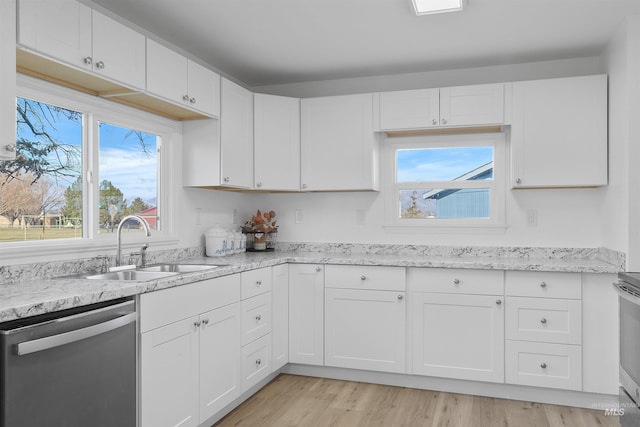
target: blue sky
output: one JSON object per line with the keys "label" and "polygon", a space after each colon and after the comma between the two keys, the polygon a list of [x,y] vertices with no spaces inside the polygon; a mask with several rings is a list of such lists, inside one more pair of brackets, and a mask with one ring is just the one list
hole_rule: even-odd
{"label": "blue sky", "polygon": [[397,182],[421,181],[445,181],[452,180],[493,160],[493,148],[489,146],[470,146],[466,147],[412,149],[397,150]]}

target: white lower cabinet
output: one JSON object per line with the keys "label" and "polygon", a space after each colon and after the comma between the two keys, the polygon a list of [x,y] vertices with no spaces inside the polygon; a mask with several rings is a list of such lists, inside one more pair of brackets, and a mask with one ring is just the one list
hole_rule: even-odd
{"label": "white lower cabinet", "polygon": [[270,335],[266,335],[257,340],[245,345],[242,349],[242,390],[245,391],[256,384],[261,380],[267,377],[272,372],[271,367],[271,339]]}
{"label": "white lower cabinet", "polygon": [[[179,427],[197,426],[238,397],[241,392],[241,331],[240,275],[233,275],[141,295],[140,302],[141,345],[140,386],[141,427]],[[208,306],[210,310],[202,309]]]}
{"label": "white lower cabinet", "polygon": [[409,272],[412,292],[412,322],[413,374],[492,382],[504,382],[504,272],[492,270],[477,270],[426,268],[413,268]]}
{"label": "white lower cabinet", "polygon": [[502,296],[430,293],[417,293],[412,293],[413,303],[413,373],[423,375],[493,382],[504,382],[504,329]]}
{"label": "white lower cabinet", "polygon": [[289,362],[313,365],[324,365],[324,269],[322,265],[304,264],[290,264],[289,269]]}
{"label": "white lower cabinet", "polygon": [[406,373],[406,293],[397,291],[358,290],[350,289],[327,289],[325,291],[325,365],[339,367],[401,373]]}

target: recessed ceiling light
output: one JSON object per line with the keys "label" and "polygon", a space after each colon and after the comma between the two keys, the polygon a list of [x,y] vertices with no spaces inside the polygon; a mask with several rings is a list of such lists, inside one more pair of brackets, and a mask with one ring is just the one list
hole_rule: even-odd
{"label": "recessed ceiling light", "polygon": [[459,11],[463,10],[464,4],[464,0],[412,0],[413,5],[417,15],[422,15],[440,13],[448,12]]}

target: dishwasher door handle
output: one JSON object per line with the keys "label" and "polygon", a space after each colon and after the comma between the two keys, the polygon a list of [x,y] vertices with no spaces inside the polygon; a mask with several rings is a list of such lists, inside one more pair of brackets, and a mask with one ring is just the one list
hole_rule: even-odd
{"label": "dishwasher door handle", "polygon": [[21,356],[49,349],[99,335],[127,325],[136,321],[137,313],[133,312],[105,322],[94,325],[84,328],[42,338],[24,342],[17,344],[17,354]]}

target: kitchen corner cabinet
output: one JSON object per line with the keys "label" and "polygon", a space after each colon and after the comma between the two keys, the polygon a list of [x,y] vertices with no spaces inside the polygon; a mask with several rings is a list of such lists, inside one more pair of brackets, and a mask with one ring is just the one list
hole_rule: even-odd
{"label": "kitchen corner cabinet", "polygon": [[140,389],[141,423],[143,427],[184,426],[197,426],[230,403],[241,394],[242,381],[241,370],[241,324],[240,275],[232,275],[140,295],[140,326],[141,330],[140,359]]}
{"label": "kitchen corner cabinet", "polygon": [[289,264],[289,362],[322,366],[324,362],[324,269],[322,265],[300,264]]}
{"label": "kitchen corner cabinet", "polygon": [[76,68],[87,71],[134,88],[145,89],[146,49],[146,38],[141,34],[112,19],[73,0],[66,0],[53,2],[46,0],[20,0],[18,14],[18,44],[33,51],[68,64]]}
{"label": "kitchen corner cabinet", "polygon": [[513,82],[513,108],[511,134],[512,168],[511,188],[578,187],[593,187],[607,185],[607,75],[595,75],[544,80]]}
{"label": "kitchen corner cabinet", "polygon": [[404,267],[350,266],[326,265],[325,270],[325,365],[338,367],[400,373],[406,373],[406,284]]}
{"label": "kitchen corner cabinet", "polygon": [[413,362],[413,374],[492,382],[504,382],[504,273],[500,271],[441,269],[411,269],[413,308],[412,312]]}
{"label": "kitchen corner cabinet", "polygon": [[260,190],[295,191],[300,190],[300,99],[263,94],[254,94],[254,169],[255,181],[254,188]]}
{"label": "kitchen corner cabinet", "polygon": [[16,74],[15,70],[16,64],[15,50],[16,30],[16,5],[15,0],[2,0],[0,4],[0,45],[0,152],[0,161],[14,159],[16,154],[16,136],[15,132],[16,126]]}
{"label": "kitchen corner cabinet", "polygon": [[146,88],[149,93],[156,95],[178,105],[199,111],[211,117],[218,117],[220,113],[220,76],[202,66],[172,50],[150,39],[147,39],[147,50]]}
{"label": "kitchen corner cabinet", "polygon": [[504,123],[504,84],[485,84],[455,87],[385,92],[377,94],[378,130],[387,131],[426,129],[445,127],[454,127],[496,125]]}
{"label": "kitchen corner cabinet", "polygon": [[253,121],[254,117],[253,106],[253,94],[248,90],[222,77],[221,84],[220,152],[221,160],[221,185],[231,187],[248,189],[253,188],[254,153],[253,142]]}
{"label": "kitchen corner cabinet", "polygon": [[301,190],[306,191],[340,191],[379,190],[379,172],[378,161],[380,137],[373,132],[373,94],[337,96],[301,99]]}
{"label": "kitchen corner cabinet", "polygon": [[289,360],[289,289],[289,269],[288,264],[283,264],[272,267],[272,319],[273,323],[272,328],[272,370],[275,371],[286,365]]}

